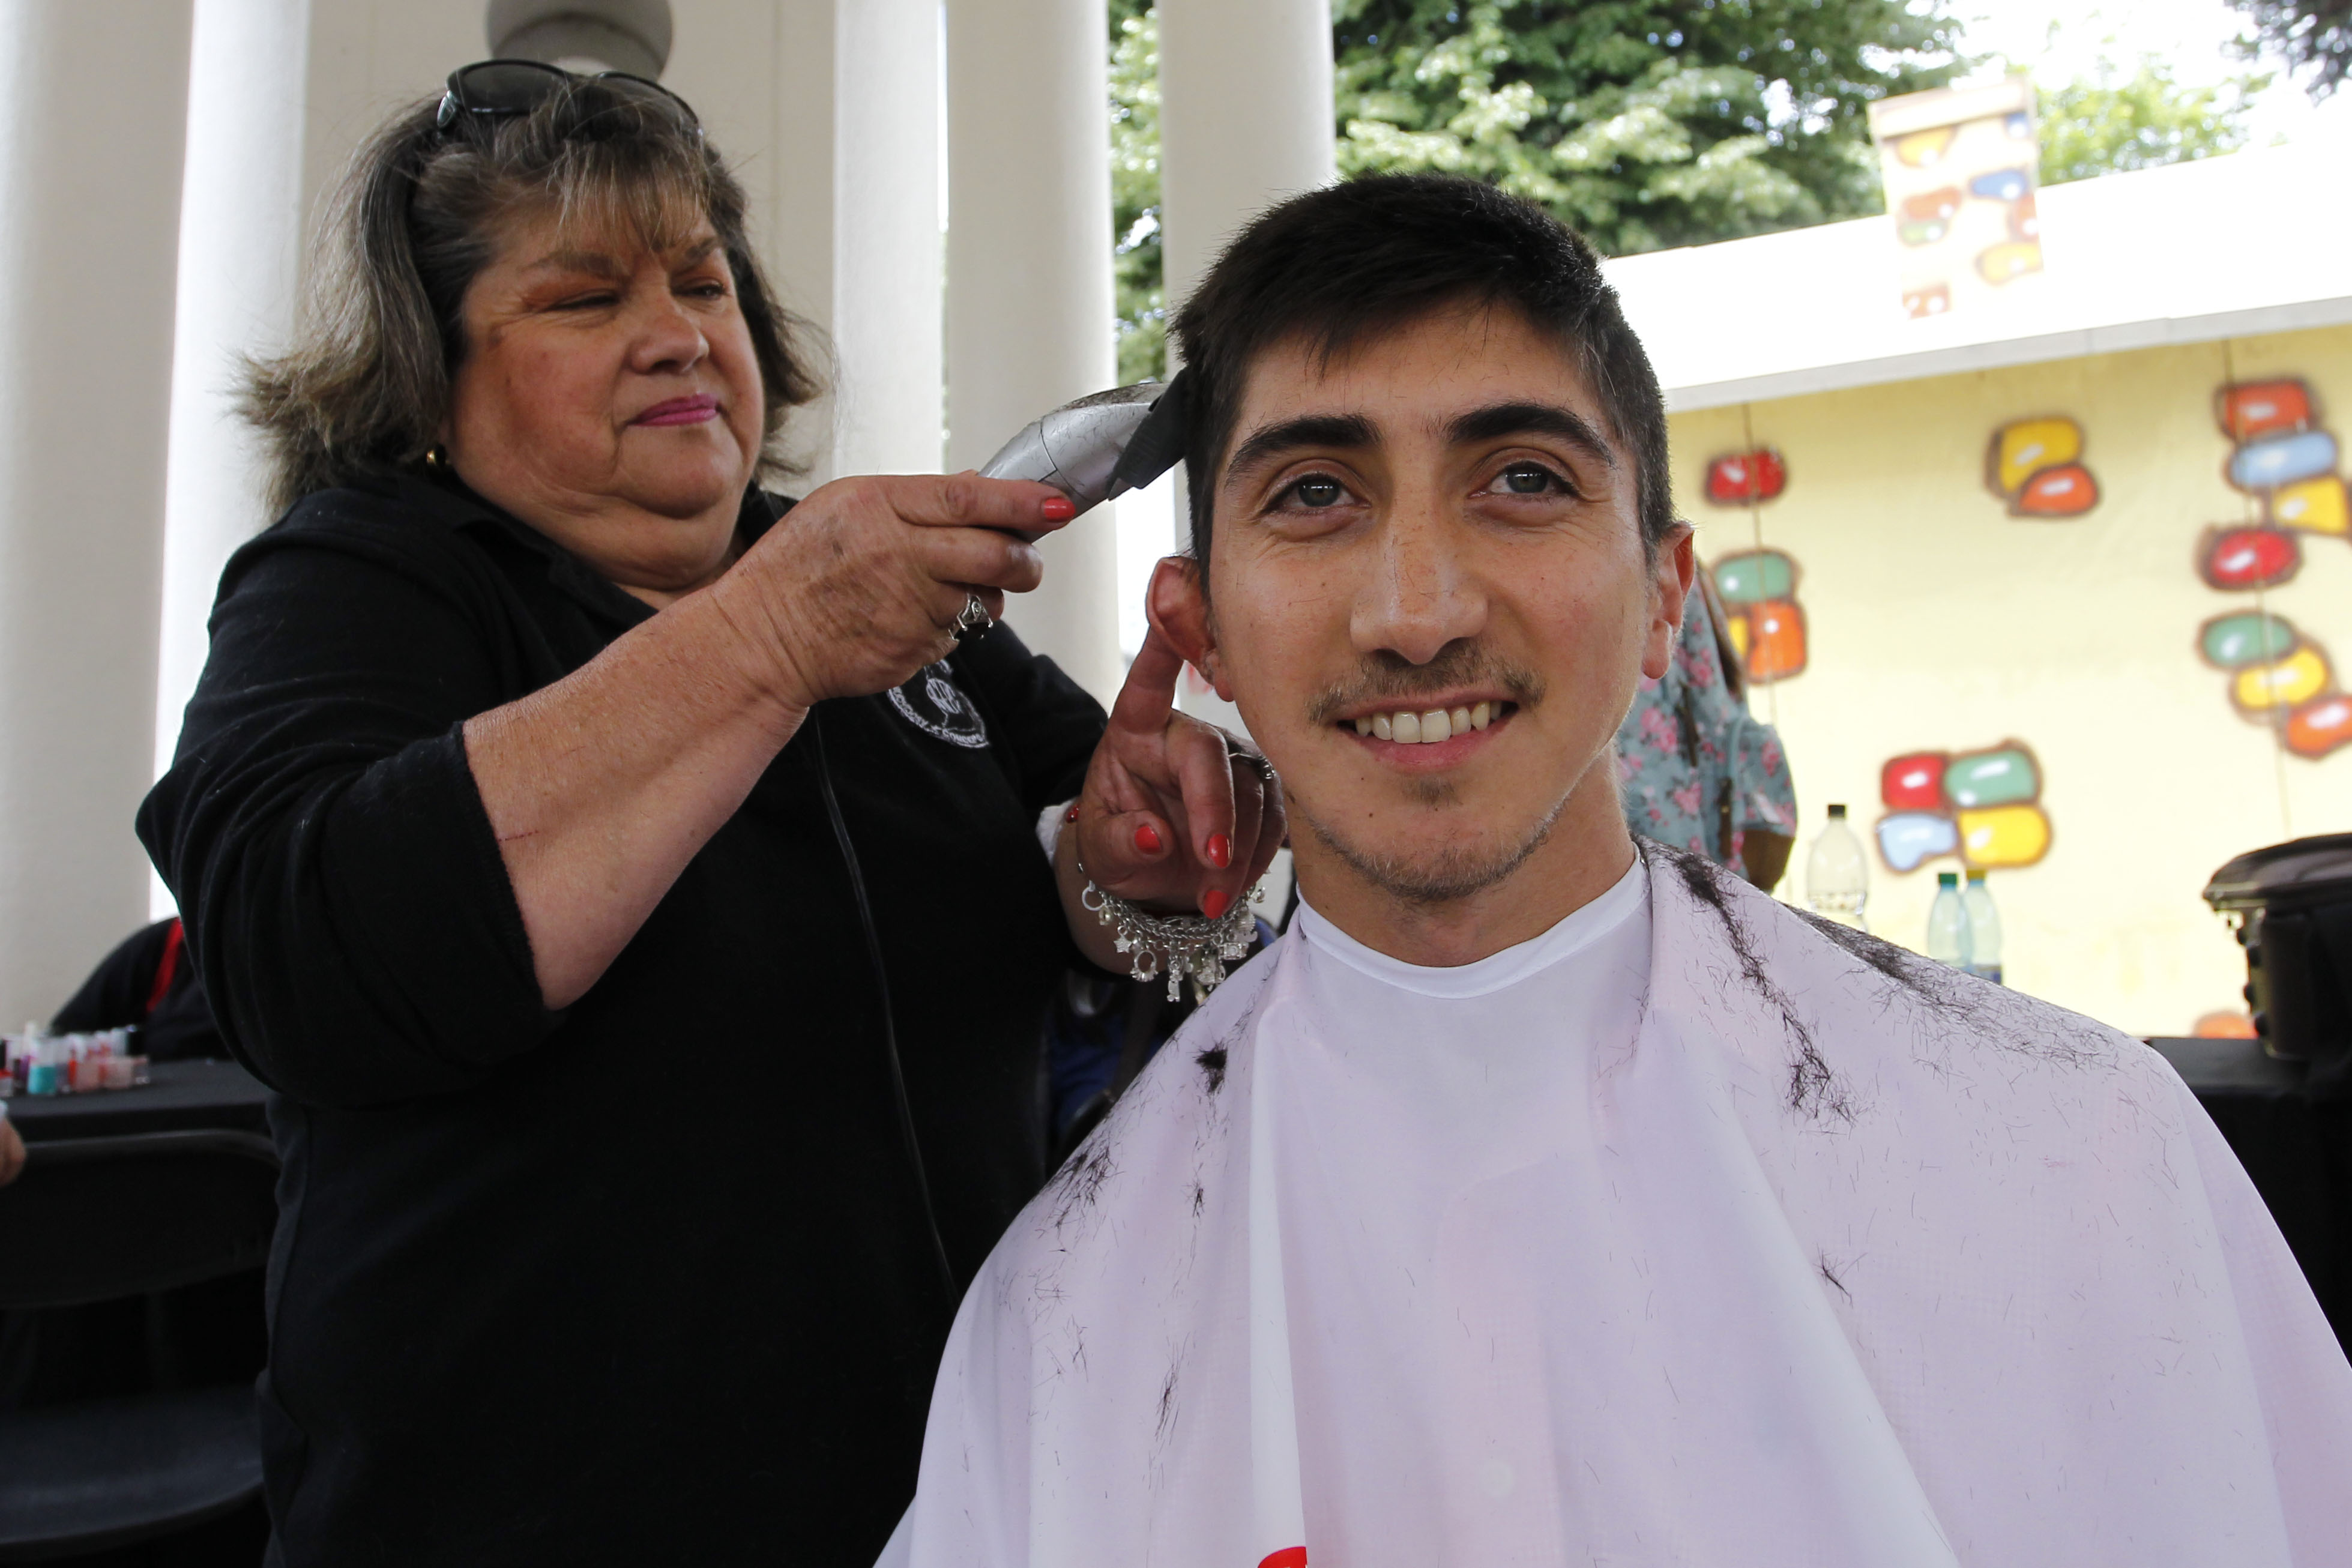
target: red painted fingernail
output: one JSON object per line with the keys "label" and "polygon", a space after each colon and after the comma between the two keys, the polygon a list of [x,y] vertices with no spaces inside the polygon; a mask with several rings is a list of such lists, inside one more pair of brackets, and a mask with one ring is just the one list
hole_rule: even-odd
{"label": "red painted fingernail", "polygon": [[1135,832],[1134,840],[1137,849],[1143,854],[1158,854],[1161,847],[1161,841],[1153,825],[1147,823],[1138,826]]}
{"label": "red painted fingernail", "polygon": [[1228,893],[1221,889],[1212,889],[1202,897],[1202,906],[1205,917],[1211,920],[1219,919],[1226,910],[1230,901]]}
{"label": "red painted fingernail", "polygon": [[1078,805],[1074,803],[1066,813],[1064,820],[1066,824],[1074,824],[1078,821],[1080,814]]}
{"label": "red painted fingernail", "polygon": [[1078,512],[1074,502],[1064,497],[1055,496],[1046,499],[1040,505],[1040,515],[1047,521],[1066,521],[1074,518]]}
{"label": "red painted fingernail", "polygon": [[1225,835],[1219,834],[1211,836],[1206,847],[1206,855],[1211,864],[1222,869],[1229,864],[1231,852],[1230,841]]}

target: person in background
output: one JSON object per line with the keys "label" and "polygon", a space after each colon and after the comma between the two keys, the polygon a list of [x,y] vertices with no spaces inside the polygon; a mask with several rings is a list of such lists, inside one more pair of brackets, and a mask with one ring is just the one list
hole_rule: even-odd
{"label": "person in background", "polygon": [[177,916],[142,928],[107,955],[49,1023],[53,1033],[99,1032],[126,1026],[140,1029],[137,1052],[157,1061],[222,1058],[229,1054],[215,1023],[196,966],[186,958],[184,924]]}
{"label": "person in background", "polygon": [[1258,760],[1156,695],[1173,677],[1140,667],[1112,716],[993,617],[1043,572],[1032,542],[1075,512],[1047,486],[959,477],[848,478],[795,500],[772,491],[786,417],[818,391],[806,330],[781,309],[751,247],[744,192],[688,106],[654,83],[485,61],[381,127],[347,172],[297,345],[250,381],[283,516],[228,563],[175,760],[139,817],[227,1043],[270,1086],[286,1212],[270,1265],[271,1344],[258,1406],[274,1564],[866,1563],[912,1493],[926,1400],[956,1297],[1042,1175],[1040,1027],[1055,981],[1076,960],[1117,961],[1090,892],[1204,929],[1244,896],[1283,837],[1279,795]]}
{"label": "person in background", "polygon": [[1643,680],[1617,736],[1621,796],[1631,831],[1734,869],[1768,892],[1781,880],[1793,846],[1798,814],[1786,755],[1775,730],[1749,716],[1741,661],[1724,633],[1725,617],[1707,574],[1702,569],[1689,595],[1671,660],[1664,677]]}

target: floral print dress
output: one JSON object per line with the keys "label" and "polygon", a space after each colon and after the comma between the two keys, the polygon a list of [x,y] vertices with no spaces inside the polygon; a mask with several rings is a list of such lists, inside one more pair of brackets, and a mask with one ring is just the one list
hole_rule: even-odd
{"label": "floral print dress", "polygon": [[1792,782],[1780,741],[1771,727],[1750,717],[1736,665],[1727,667],[1728,646],[1705,570],[1686,600],[1685,617],[1666,674],[1655,681],[1644,679],[1617,736],[1619,782],[1628,824],[1633,832],[1739,869],[1745,834],[1759,830],[1794,837],[1797,814]]}

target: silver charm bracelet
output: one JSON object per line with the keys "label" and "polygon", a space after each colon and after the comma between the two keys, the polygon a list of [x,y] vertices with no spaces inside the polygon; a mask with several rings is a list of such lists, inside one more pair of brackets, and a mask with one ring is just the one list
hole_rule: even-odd
{"label": "silver charm bracelet", "polygon": [[[1156,915],[1126,900],[1102,890],[1088,878],[1080,896],[1081,905],[1115,931],[1117,952],[1132,954],[1130,974],[1137,981],[1148,981],[1164,970],[1167,976],[1167,1001],[1177,1001],[1182,979],[1192,979],[1197,1003],[1227,977],[1226,962],[1245,957],[1255,933],[1252,906],[1263,899],[1263,884],[1256,884],[1220,918]],[[1076,865],[1082,878],[1087,876],[1081,859]]]}

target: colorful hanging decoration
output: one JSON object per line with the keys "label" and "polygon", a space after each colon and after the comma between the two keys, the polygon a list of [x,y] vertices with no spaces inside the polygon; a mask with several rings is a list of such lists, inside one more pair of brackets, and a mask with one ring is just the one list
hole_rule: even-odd
{"label": "colorful hanging decoration", "polygon": [[2085,514],[2099,503],[2100,493],[2096,479],[2082,460],[2086,441],[2079,423],[2069,417],[2051,416],[2021,420],[2000,426],[1993,432],[1986,461],[1987,489],[2005,501],[2012,517],[2068,520]]}
{"label": "colorful hanging decoration", "polygon": [[1980,252],[1976,258],[1976,268],[1988,283],[1997,285],[2005,284],[2017,278],[2041,270],[2042,267],[2042,251],[2038,240],[2010,239],[1994,245]]}
{"label": "colorful hanging decoration", "polygon": [[2283,616],[2244,609],[2210,618],[2199,629],[2198,652],[2208,665],[2231,675],[2229,693],[2232,708],[2242,717],[2274,730],[2289,752],[2316,760],[2352,742],[2352,700],[2337,689],[2327,650]]}
{"label": "colorful hanging decoration", "polygon": [[2225,435],[2237,443],[2253,442],[2279,433],[2295,433],[2310,428],[2314,422],[2312,400],[2307,386],[2299,380],[2287,379],[2223,386],[2216,396],[2217,417]]}
{"label": "colorful hanging decoration", "polygon": [[1898,216],[1898,237],[1903,244],[1915,247],[1933,244],[1943,239],[1948,231],[1950,219],[1958,213],[1964,198],[1958,186],[1946,186],[1907,198],[1902,205]]}
{"label": "colorful hanging decoration", "polygon": [[[2309,384],[2294,377],[2224,384],[2214,396],[2216,425],[2232,445],[2222,471],[2230,485],[2260,500],[2263,521],[2205,529],[2195,546],[2195,569],[2207,586],[2224,594],[2268,590],[2293,581],[2303,565],[2303,537],[2352,539],[2352,515],[2336,437],[2323,426]],[[2316,761],[2352,742],[2352,698],[2338,689],[2331,658],[2320,642],[2257,603],[2210,618],[2198,630],[2198,650],[2207,665],[2229,674],[2228,700],[2240,716],[2268,729],[2289,753]]]}
{"label": "colorful hanging decoration", "polygon": [[2224,473],[2233,488],[2265,496],[2279,488],[2334,473],[2339,457],[2334,437],[2326,431],[2313,430],[2267,437],[2241,446],[2228,462]]}
{"label": "colorful hanging decoration", "polygon": [[1951,306],[1951,296],[1948,285],[1939,281],[1921,283],[1906,289],[1902,295],[1902,304],[1906,315],[1914,320],[1941,315],[1948,311]]}
{"label": "colorful hanging decoration", "polygon": [[1981,199],[2008,204],[2016,204],[2029,199],[2035,192],[2033,170],[2020,166],[1993,171],[1979,175],[1970,181],[1968,187],[1969,195]]}
{"label": "colorful hanging decoration", "polygon": [[[1727,612],[1727,630],[1751,684],[1769,684],[1802,674],[1809,661],[1805,615],[1795,595],[1800,572],[1794,560],[1780,551],[1758,549],[1720,557],[1711,571]],[[1718,456],[1707,464],[1703,491],[1710,504],[1727,508],[1760,506],[1782,496],[1788,482],[1787,461],[1778,449],[1768,446]]]}
{"label": "colorful hanging decoration", "polygon": [[2267,499],[2272,521],[2277,527],[2342,538],[2352,534],[2352,508],[2347,508],[2347,484],[2339,475],[2330,473],[2284,485],[2271,491]]}
{"label": "colorful hanging decoration", "polygon": [[1947,125],[1895,138],[1892,146],[1896,158],[1902,165],[1911,168],[1930,168],[1939,163],[1951,148],[1957,133],[1957,126]]}
{"label": "colorful hanging decoration", "polygon": [[1897,282],[1905,310],[1914,319],[1991,309],[2004,297],[2037,287],[2024,280],[2043,270],[2035,188],[2038,160],[2031,82],[2014,77],[1977,88],[1946,89],[1880,100],[1868,107],[1879,153],[1883,185],[1895,238]]}
{"label": "colorful hanging decoration", "polygon": [[1887,811],[1874,827],[1883,860],[1896,873],[1911,872],[1931,859],[1953,855],[1970,869],[2016,868],[2038,863],[2048,853],[2053,832],[2040,802],[2042,776],[2033,752],[2021,742],[2010,740],[1985,750],[1957,753],[1931,752],[1907,753],[1892,758],[1882,767],[1881,795]]}
{"label": "colorful hanging decoration", "polygon": [[1801,570],[1790,556],[1775,549],[1740,552],[1720,558],[1712,568],[1716,586],[1727,611],[1727,631],[1752,684],[1771,684],[1803,673],[1809,661],[1805,615],[1796,596]]}
{"label": "colorful hanging decoration", "polygon": [[2290,710],[2281,740],[2290,753],[2316,760],[2352,742],[2352,697],[2331,690]]}
{"label": "colorful hanging decoration", "polygon": [[1788,479],[1784,458],[1777,449],[1767,447],[1746,452],[1729,454],[1715,458],[1707,467],[1705,486],[1706,500],[1718,506],[1736,507],[1776,500],[1783,491]]}
{"label": "colorful hanging decoration", "polygon": [[2210,527],[2200,538],[2197,552],[2197,571],[2208,586],[2223,592],[2274,587],[2292,580],[2302,567],[2301,548],[2292,532],[2270,526]]}

